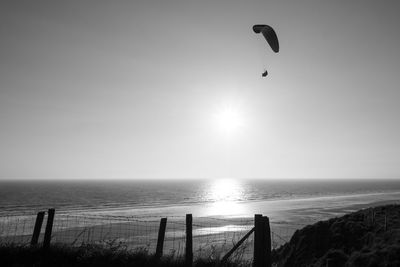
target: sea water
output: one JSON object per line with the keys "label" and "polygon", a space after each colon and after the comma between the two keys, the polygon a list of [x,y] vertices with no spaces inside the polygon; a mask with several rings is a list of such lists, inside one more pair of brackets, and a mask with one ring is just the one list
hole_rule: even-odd
{"label": "sea water", "polygon": [[[146,215],[157,214],[161,209],[172,214],[177,207],[176,212],[180,211],[179,207],[187,207],[184,211],[201,206],[215,207],[212,215],[218,215],[218,204],[222,210],[225,205],[240,203],[247,206],[253,203],[267,203],[271,201],[289,201],[301,202],[305,199],[313,199],[317,200],[322,197],[335,198],[340,197],[353,199],[356,204],[359,198],[381,201],[382,196],[388,195],[383,200],[392,199],[391,195],[400,192],[400,181],[380,179],[374,180],[312,180],[230,179],[222,179],[140,180],[61,180],[31,181],[0,181],[0,216],[17,214],[54,208],[59,212],[111,212],[117,210],[130,210],[140,216],[141,211]],[[229,209],[221,211],[221,215],[229,216]]]}

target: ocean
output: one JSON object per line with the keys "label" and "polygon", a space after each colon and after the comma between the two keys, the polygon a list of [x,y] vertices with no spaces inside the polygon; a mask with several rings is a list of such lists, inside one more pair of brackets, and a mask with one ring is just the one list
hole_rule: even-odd
{"label": "ocean", "polygon": [[[0,181],[0,216],[26,213],[54,208],[59,212],[69,213],[78,212],[109,212],[124,211],[140,217],[142,211],[143,216],[156,215],[163,210],[171,214],[171,209],[176,208],[176,212],[180,212],[178,207],[193,207],[194,212],[198,206],[209,206],[235,204],[251,205],[251,203],[267,203],[273,201],[294,201],[300,203],[306,199],[317,200],[322,197],[330,199],[351,198],[350,202],[343,203],[343,208],[362,198],[366,202],[381,201],[391,199],[396,200],[396,193],[400,193],[400,181],[383,179],[377,180],[295,180],[207,179],[183,180],[97,180],[9,181]],[[217,210],[211,215],[222,216],[238,215],[236,211],[229,215],[229,210],[222,210],[220,215]],[[240,215],[253,215],[245,212]],[[257,212],[266,212],[262,208]]]}

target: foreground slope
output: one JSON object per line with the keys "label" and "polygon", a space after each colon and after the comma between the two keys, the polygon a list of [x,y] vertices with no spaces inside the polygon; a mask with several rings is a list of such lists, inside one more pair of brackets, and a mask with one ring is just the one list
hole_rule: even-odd
{"label": "foreground slope", "polygon": [[361,210],[341,217],[319,222],[296,231],[290,241],[275,251],[273,251],[273,258],[276,264],[281,267],[304,266],[364,266],[400,266],[400,205],[389,205]]}

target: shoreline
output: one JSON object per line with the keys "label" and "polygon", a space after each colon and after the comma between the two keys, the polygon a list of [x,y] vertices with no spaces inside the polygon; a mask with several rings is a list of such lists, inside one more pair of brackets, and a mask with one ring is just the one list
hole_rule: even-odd
{"label": "shoreline", "polygon": [[[262,213],[268,216],[268,213],[285,212],[295,212],[299,210],[313,210],[320,209],[324,211],[339,212],[343,214],[348,211],[352,211],[380,203],[393,203],[400,202],[400,190],[393,192],[364,193],[300,198],[294,198],[242,201],[225,201],[187,204],[183,203],[180,205],[162,205],[152,206],[154,205],[135,207],[120,207],[101,209],[80,209],[73,210],[73,213],[79,214],[129,216],[134,217],[149,218],[169,215],[173,217],[182,217],[191,212],[195,217],[217,217],[229,219],[242,218],[251,218],[257,213]],[[61,211],[61,214],[70,214],[70,211]],[[221,210],[227,207],[231,213]]]}

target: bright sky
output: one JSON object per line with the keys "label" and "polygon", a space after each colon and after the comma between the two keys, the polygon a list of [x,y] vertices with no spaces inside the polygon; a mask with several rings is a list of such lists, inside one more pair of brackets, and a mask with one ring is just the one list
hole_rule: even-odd
{"label": "bright sky", "polygon": [[[321,0],[291,1],[181,0],[105,1],[8,0],[0,2],[0,178],[209,178],[226,177],[259,178],[400,178],[400,74],[400,2],[396,0]],[[275,28],[280,40],[281,53],[274,54],[260,35],[253,34],[251,26],[258,23],[268,24]],[[263,70],[268,69],[269,77],[261,78]]]}

